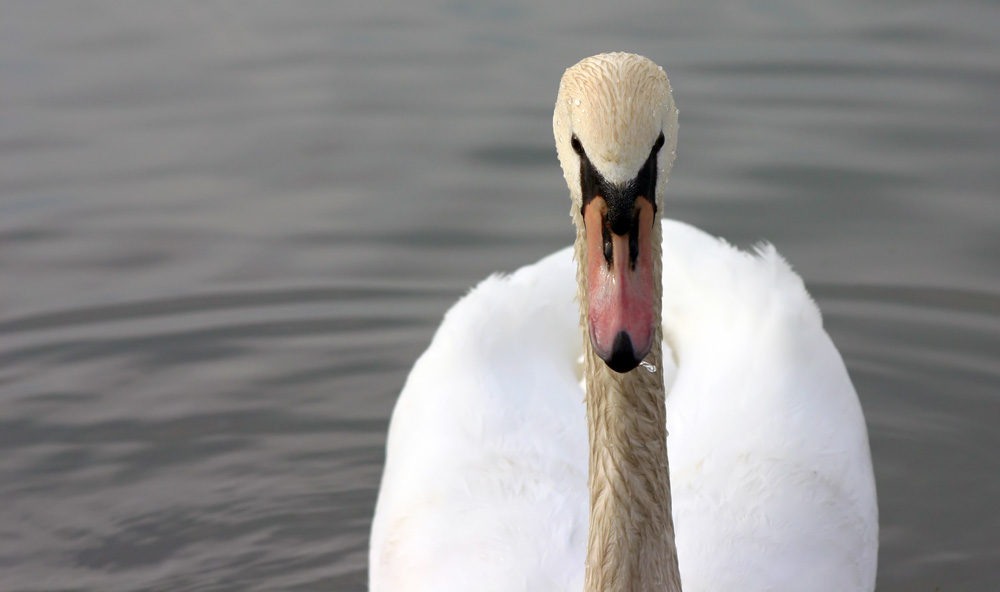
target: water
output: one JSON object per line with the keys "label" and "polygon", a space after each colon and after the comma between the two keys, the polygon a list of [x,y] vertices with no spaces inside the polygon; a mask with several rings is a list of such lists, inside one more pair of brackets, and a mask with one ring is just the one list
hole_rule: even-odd
{"label": "water", "polygon": [[996,418],[1000,416],[1000,166],[1000,11],[991,0],[944,2],[709,1],[673,6],[626,1],[572,10],[526,3],[476,3],[68,2],[1,0],[0,28],[0,591],[75,590],[364,590],[368,528],[381,467],[388,414],[409,368],[450,303],[490,271],[514,269],[572,241],[569,203],[552,147],[550,112],[561,71],[582,57],[614,48],[636,51],[657,60],[670,75],[681,112],[679,153],[669,189],[669,213],[745,246],[771,239],[808,281],[855,379],[869,422],[881,504],[880,591],[1000,590],[1000,462]]}

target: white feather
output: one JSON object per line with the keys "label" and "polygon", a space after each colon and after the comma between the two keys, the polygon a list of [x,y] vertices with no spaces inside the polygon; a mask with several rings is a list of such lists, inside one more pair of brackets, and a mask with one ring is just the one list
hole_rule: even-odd
{"label": "white feather", "polygon": [[[750,255],[681,222],[663,222],[663,315],[665,354],[667,385],[668,449],[678,556],[684,591],[873,591],[878,533],[876,497],[864,416],[840,355],[822,327],[821,315],[798,277],[770,244]],[[508,276],[490,276],[447,313],[430,346],[414,366],[391,418],[385,470],[370,539],[370,589],[374,591],[582,591],[588,524],[588,442],[580,361],[583,338],[576,301],[576,267],[569,247]]]}

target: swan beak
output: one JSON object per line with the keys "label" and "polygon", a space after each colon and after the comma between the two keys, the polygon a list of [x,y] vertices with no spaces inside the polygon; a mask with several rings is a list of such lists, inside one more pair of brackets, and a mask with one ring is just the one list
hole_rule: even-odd
{"label": "swan beak", "polygon": [[608,207],[604,197],[596,196],[585,206],[584,215],[588,254],[587,271],[589,306],[589,332],[594,350],[613,371],[624,373],[634,369],[650,351],[654,336],[654,297],[652,237],[655,210],[651,202],[642,196],[635,199],[627,230],[621,222],[619,213],[615,216],[617,224],[609,223]]}

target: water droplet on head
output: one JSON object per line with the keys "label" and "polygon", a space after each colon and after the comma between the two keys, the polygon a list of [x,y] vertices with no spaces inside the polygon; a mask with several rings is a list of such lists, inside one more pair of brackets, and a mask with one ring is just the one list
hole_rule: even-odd
{"label": "water droplet on head", "polygon": [[640,366],[641,366],[651,373],[655,373],[657,371],[657,367],[654,365],[649,363],[644,360],[640,362]]}
{"label": "water droplet on head", "polygon": [[582,102],[578,99],[574,101],[574,105],[579,106],[581,103]]}

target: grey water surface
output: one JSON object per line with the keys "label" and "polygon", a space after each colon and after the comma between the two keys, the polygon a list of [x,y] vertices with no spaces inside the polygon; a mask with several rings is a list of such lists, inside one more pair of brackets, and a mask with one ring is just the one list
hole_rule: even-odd
{"label": "grey water surface", "polygon": [[805,277],[848,364],[867,415],[880,498],[882,532],[879,591],[1000,591],[1000,8],[995,1],[786,0],[566,3],[436,1],[352,2],[0,0],[0,591],[178,591],[365,590],[368,531],[381,469],[387,420],[403,380],[448,306],[478,280],[497,270],[512,270],[572,241],[569,200],[552,148],[550,114],[562,70],[585,56],[612,49],[640,52],[660,63],[671,77],[680,111],[680,144],[667,198],[669,213],[743,246],[770,239]]}

